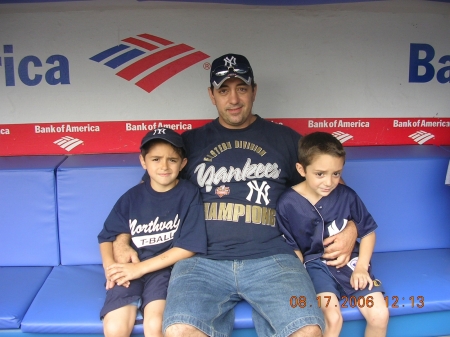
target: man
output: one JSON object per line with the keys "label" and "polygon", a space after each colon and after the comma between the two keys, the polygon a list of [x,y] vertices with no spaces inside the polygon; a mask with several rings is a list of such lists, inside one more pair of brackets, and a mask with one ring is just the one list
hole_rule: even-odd
{"label": "man", "polygon": [[[258,336],[321,336],[324,325],[323,317],[317,303],[314,289],[304,267],[293,251],[285,242],[275,222],[275,210],[277,199],[287,187],[299,182],[300,178],[295,168],[299,134],[287,127],[266,121],[257,115],[251,113],[257,90],[250,64],[243,55],[227,54],[213,61],[210,74],[209,96],[220,117],[202,127],[184,133],[183,138],[187,151],[188,161],[184,176],[199,186],[205,207],[208,241],[208,254],[181,261],[174,266],[169,287],[163,326],[166,336],[230,336],[233,326],[235,304],[244,299],[253,307],[253,319]],[[331,263],[342,265],[348,262],[349,255],[356,235],[354,226],[326,243],[334,247],[326,257],[332,259],[339,258]],[[289,302],[290,296],[304,296],[307,305],[301,309],[293,309]],[[115,250],[122,253],[123,249],[115,246]],[[128,254],[123,253],[122,258],[129,258]]]}

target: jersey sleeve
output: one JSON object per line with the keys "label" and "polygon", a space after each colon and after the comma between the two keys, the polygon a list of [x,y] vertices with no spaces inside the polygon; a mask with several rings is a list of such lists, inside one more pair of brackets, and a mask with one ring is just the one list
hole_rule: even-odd
{"label": "jersey sleeve", "polygon": [[291,235],[292,231],[288,215],[290,213],[286,211],[284,201],[283,203],[283,198],[280,198],[280,199],[277,206],[276,213],[276,224],[277,224],[287,243],[287,244],[295,250],[300,250],[292,234]]}
{"label": "jersey sleeve", "polygon": [[127,194],[125,194],[117,201],[104,223],[103,229],[98,236],[98,243],[107,242],[111,242],[116,239],[117,235],[126,233],[130,235],[130,230],[128,222],[129,216],[128,217],[129,209],[129,199],[127,198]]}
{"label": "jersey sleeve", "polygon": [[192,189],[193,191],[191,201],[186,215],[183,221],[178,238],[174,241],[173,246],[185,249],[192,252],[200,254],[206,254],[207,250],[207,243],[206,228],[203,203],[198,188],[192,185]]}
{"label": "jersey sleeve", "polygon": [[369,234],[375,230],[378,226],[372,216],[368,211],[366,207],[358,195],[354,192],[353,200],[351,204],[350,209],[352,219],[356,224],[357,229],[358,233],[358,237],[361,238]]}

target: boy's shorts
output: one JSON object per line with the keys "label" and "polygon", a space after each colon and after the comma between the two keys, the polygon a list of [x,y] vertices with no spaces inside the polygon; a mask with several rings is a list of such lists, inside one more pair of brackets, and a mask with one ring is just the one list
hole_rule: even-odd
{"label": "boy's shorts", "polygon": [[[371,290],[368,289],[368,285],[365,289],[359,290],[355,290],[350,286],[350,277],[344,282],[348,282],[348,286],[344,287],[336,281],[329,268],[320,258],[306,263],[306,268],[310,276],[317,294],[325,292],[330,292],[335,294],[339,300],[346,296],[348,300],[352,296],[357,298],[361,296],[365,296],[371,293],[380,292],[384,293],[384,289],[380,281],[375,279]],[[344,268],[348,268],[347,275],[351,275],[352,270],[348,267],[346,266],[342,268],[342,272],[344,272]]]}
{"label": "boy's shorts", "polygon": [[[107,313],[130,304],[135,305],[139,303],[138,308],[143,316],[143,310],[148,303],[155,300],[163,299],[165,300],[167,296],[167,289],[170,277],[171,268],[166,268],[145,275],[139,279],[132,280],[128,288],[116,285],[107,291],[105,302],[100,314],[102,320]],[[139,323],[140,319],[137,319],[137,323]]]}
{"label": "boy's shorts", "polygon": [[[262,258],[243,260],[215,260],[199,257],[194,257],[177,262],[173,268],[168,291],[163,323],[163,331],[173,324],[184,324],[191,325],[209,336],[226,337],[231,335],[235,319],[234,312],[234,306],[244,298],[252,307],[252,316],[258,337],[286,337],[303,327],[309,325],[317,325],[324,329],[323,315],[317,304],[316,295],[310,279],[304,267],[299,259],[293,255],[281,254]],[[304,308],[292,307],[289,300],[293,296],[305,296],[307,302],[312,305]]]}

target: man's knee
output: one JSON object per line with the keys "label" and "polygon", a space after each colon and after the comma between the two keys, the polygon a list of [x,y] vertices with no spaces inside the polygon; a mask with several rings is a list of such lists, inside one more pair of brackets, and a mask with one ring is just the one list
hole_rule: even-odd
{"label": "man's knee", "polygon": [[322,337],[322,332],[319,326],[317,325],[307,325],[309,326],[305,326],[302,328],[293,333],[290,337]]}
{"label": "man's knee", "polygon": [[170,326],[169,326],[164,333],[164,337],[204,337],[207,335],[202,332],[196,328],[190,325],[184,324],[174,324]]}

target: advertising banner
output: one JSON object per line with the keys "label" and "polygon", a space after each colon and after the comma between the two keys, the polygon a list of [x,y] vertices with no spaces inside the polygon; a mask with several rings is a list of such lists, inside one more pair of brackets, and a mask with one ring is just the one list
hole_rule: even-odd
{"label": "advertising banner", "polygon": [[26,4],[0,4],[0,156],[23,155],[137,152],[140,140],[147,131],[159,126],[168,126],[179,132],[200,126],[218,116],[208,97],[209,73],[212,60],[228,52],[243,54],[250,60],[258,87],[253,112],[276,123],[283,123],[304,134],[319,130],[332,133],[347,146],[418,144],[450,145],[450,46],[447,39],[450,28],[450,3],[429,1],[371,1],[315,5],[273,6],[115,0]]}

